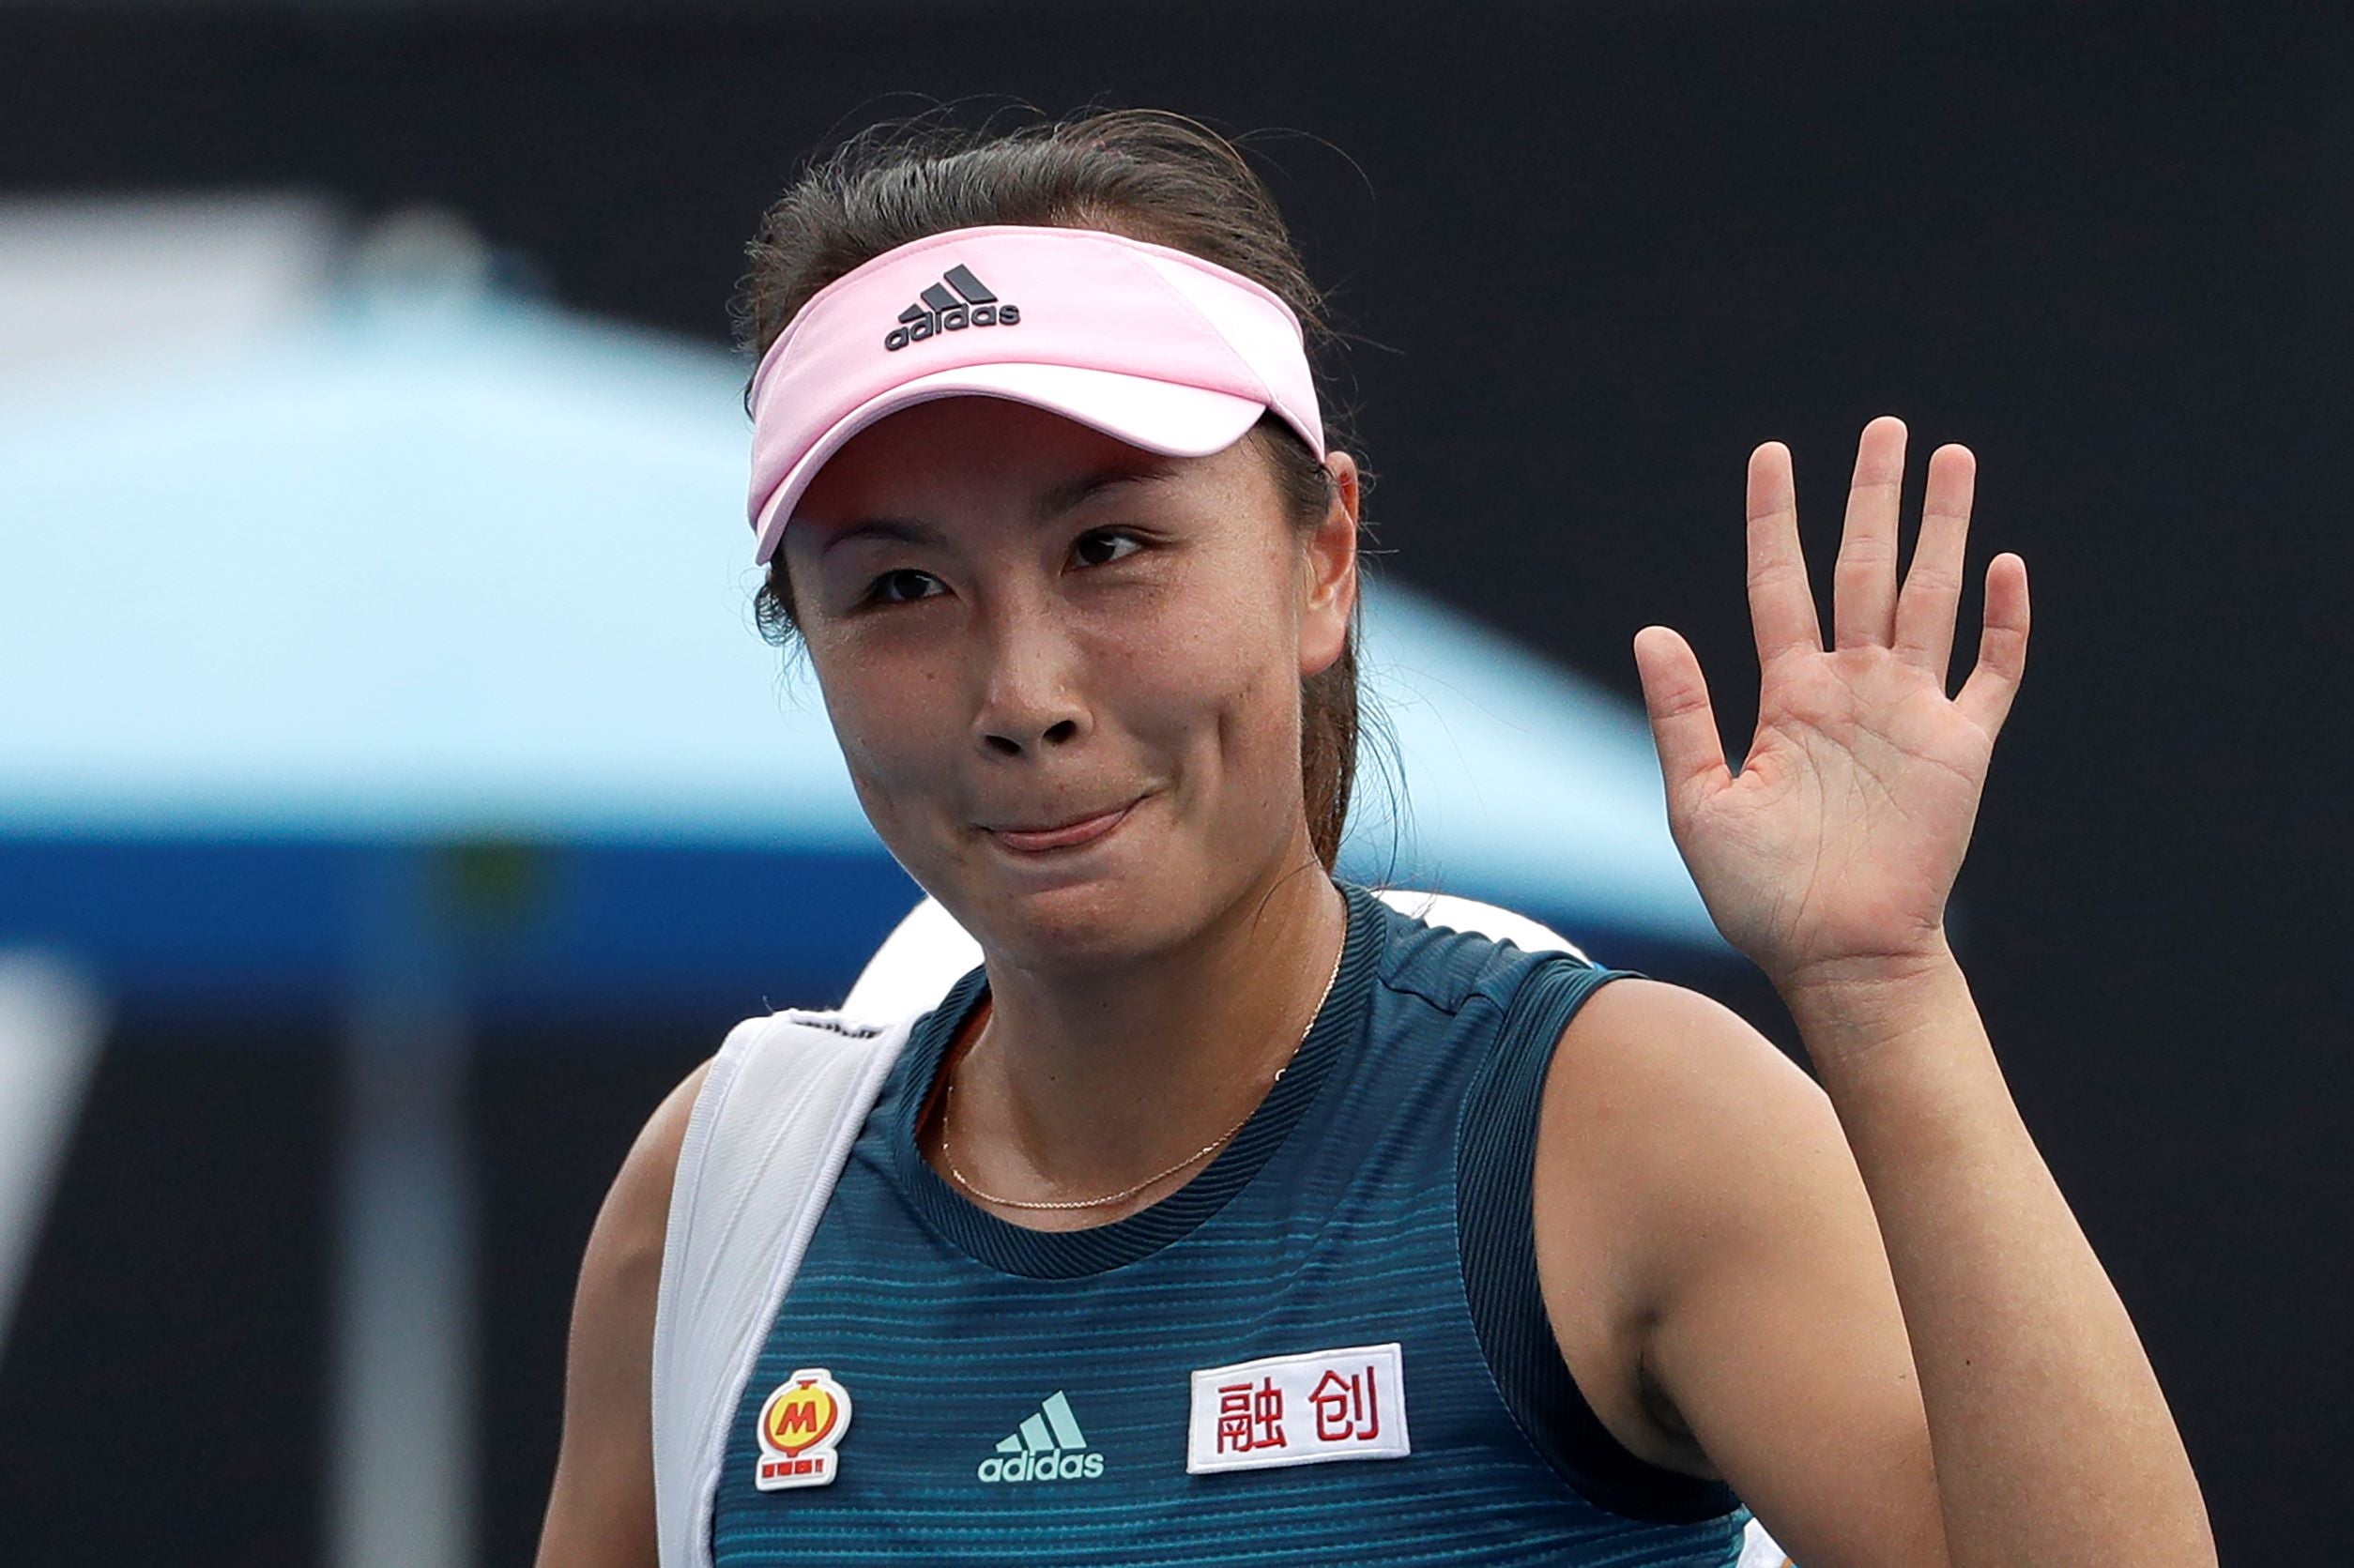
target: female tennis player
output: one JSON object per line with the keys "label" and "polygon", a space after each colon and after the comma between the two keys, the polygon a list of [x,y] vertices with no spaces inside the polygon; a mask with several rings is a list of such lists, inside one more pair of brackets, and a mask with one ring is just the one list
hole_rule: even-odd
{"label": "female tennis player", "polygon": [[541,1554],[544,1564],[1732,1564],[1751,1510],[1801,1564],[2213,1563],[2200,1491],[2132,1326],[2014,1110],[1942,924],[1997,733],[2022,678],[2029,618],[2024,563],[1992,560],[1975,665],[1948,696],[1975,459],[1957,445],[1933,453],[1912,567],[1896,572],[1906,429],[1884,417],[1862,431],[1825,640],[1799,547],[1789,451],[1762,444],[1747,471],[1748,589],[1763,677],[1758,730],[1734,773],[1692,650],[1660,626],[1633,637],[1674,837],[1719,926],[1787,999],[1821,1088],[1730,1012],[1685,989],[1414,919],[1332,874],[1354,763],[1358,465],[1328,436],[1303,342],[1319,305],[1266,191],[1228,143],[1175,117],[1124,113],[971,139],[865,137],[809,174],[772,209],[753,248],[753,525],[768,617],[803,644],[859,797],[883,844],[978,942],[985,961],[922,1017],[889,1025],[824,1013],[750,1020],[653,1115],[597,1220],[575,1306],[562,1447]]}

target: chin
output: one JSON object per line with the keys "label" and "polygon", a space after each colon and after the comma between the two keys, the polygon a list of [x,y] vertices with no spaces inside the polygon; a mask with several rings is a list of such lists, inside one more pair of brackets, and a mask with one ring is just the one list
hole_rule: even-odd
{"label": "chin", "polygon": [[1117,964],[1165,949],[1188,936],[1206,883],[1202,877],[1171,872],[1164,859],[1147,875],[1135,858],[1125,856],[1085,875],[1043,876],[1003,874],[1001,868],[967,866],[927,888],[990,955],[1024,969],[1049,969]]}

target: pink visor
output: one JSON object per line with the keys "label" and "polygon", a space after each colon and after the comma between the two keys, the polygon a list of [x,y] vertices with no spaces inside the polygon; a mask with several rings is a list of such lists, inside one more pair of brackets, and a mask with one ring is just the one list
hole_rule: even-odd
{"label": "pink visor", "polygon": [[948,231],[911,242],[869,260],[812,296],[764,356],[752,386],[754,430],[748,510],[757,539],[756,562],[770,559],[799,498],[827,460],[856,434],[896,409],[959,394],[1001,397],[1042,407],[1146,449],[1173,456],[1205,456],[1233,444],[1267,411],[1279,416],[1322,458],[1322,429],[1299,321],[1276,295],[1242,275],[1181,251],[1097,231],[1054,227],[985,226]]}

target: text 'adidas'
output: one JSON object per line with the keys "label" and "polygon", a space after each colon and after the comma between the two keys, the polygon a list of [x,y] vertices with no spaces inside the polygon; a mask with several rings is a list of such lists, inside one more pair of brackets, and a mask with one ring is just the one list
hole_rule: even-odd
{"label": "text 'adidas'", "polygon": [[1002,302],[969,268],[959,264],[945,270],[942,283],[925,285],[918,301],[898,314],[900,325],[887,332],[883,347],[894,352],[941,332],[1019,324],[1019,307]]}
{"label": "text 'adidas'", "polygon": [[985,1483],[1052,1482],[1099,1478],[1105,1471],[1104,1454],[1090,1450],[1064,1393],[1058,1391],[1015,1431],[996,1444],[997,1454],[980,1463],[976,1478]]}

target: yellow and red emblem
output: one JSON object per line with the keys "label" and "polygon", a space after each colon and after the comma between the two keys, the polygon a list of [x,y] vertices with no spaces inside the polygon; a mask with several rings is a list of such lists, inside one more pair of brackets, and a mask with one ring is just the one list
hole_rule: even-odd
{"label": "yellow and red emblem", "polygon": [[851,1419],[851,1402],[846,1391],[824,1368],[800,1368],[768,1395],[759,1411],[757,1428],[761,1451],[755,1482],[761,1491],[829,1484],[836,1478],[836,1448]]}

